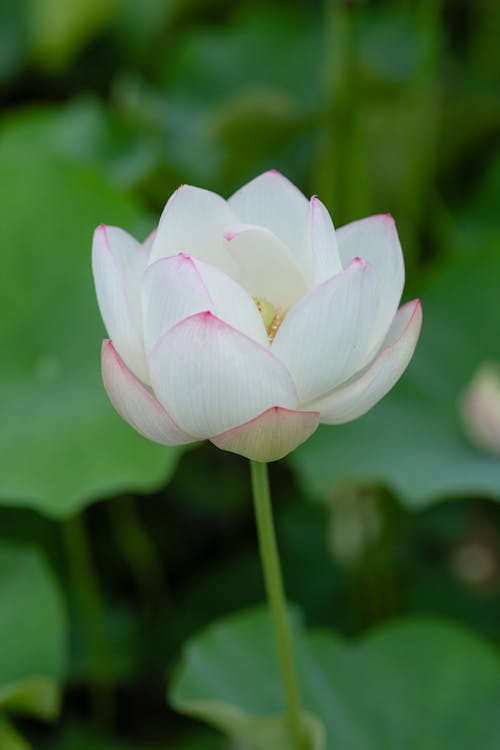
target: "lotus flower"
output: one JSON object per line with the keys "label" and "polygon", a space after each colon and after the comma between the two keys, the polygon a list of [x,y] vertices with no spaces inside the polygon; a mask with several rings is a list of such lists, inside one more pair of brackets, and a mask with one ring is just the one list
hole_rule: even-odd
{"label": "lotus flower", "polygon": [[310,201],[283,176],[272,170],[252,180],[227,200],[212,192],[184,184],[169,198],[157,229],[142,245],[120,228],[100,225],[94,234],[93,269],[100,310],[110,339],[103,342],[102,369],[106,390],[117,412],[145,437],[167,446],[207,439],[219,447],[261,462],[279,459],[307,439],[320,423],[341,424],[363,415],[386,394],[401,376],[413,354],[421,326],[421,307],[418,299],[398,308],[404,282],[404,263],[395,223],[389,215],[376,215],[335,230],[327,209],[314,195]]}

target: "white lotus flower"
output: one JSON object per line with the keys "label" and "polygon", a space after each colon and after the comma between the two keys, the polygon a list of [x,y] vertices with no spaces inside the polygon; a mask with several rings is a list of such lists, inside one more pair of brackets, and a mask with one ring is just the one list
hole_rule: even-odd
{"label": "white lotus flower", "polygon": [[293,184],[273,170],[246,184],[227,201],[213,192],[183,185],[168,200],[157,230],[141,245],[120,228],[100,226],[93,237],[93,268],[99,306],[110,339],[104,342],[102,354],[103,381],[111,401],[122,417],[147,438],[169,446],[207,438],[219,447],[259,461],[273,461],[285,455],[313,434],[319,423],[338,424],[360,417],[382,398],[398,380],[412,356],[421,328],[421,307],[418,299],[398,308],[404,282],[404,261],[393,218],[381,214],[335,229],[327,210],[315,196],[309,202]]}

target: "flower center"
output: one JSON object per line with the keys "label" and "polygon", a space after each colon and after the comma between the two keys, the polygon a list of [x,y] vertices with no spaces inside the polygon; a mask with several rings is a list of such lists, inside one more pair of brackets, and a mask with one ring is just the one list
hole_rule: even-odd
{"label": "flower center", "polygon": [[276,308],[268,301],[262,298],[254,298],[255,303],[264,323],[268,336],[269,341],[271,344],[281,324],[286,317],[287,311],[280,308]]}

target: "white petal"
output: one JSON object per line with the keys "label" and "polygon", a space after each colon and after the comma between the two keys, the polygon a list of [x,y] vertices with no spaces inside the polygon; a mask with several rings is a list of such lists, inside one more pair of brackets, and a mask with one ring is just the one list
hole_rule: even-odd
{"label": "white petal", "polygon": [[213,316],[210,312],[198,314],[184,320],[171,329],[158,341],[149,358],[153,386],[157,397],[178,424],[189,433],[200,438],[209,438],[249,420],[272,406],[281,406],[292,409],[296,407],[297,398],[292,379],[285,367],[266,349]]}
{"label": "white petal", "polygon": [[109,397],[116,411],[135,429],[144,436],[149,439],[164,445],[175,445],[193,442],[194,438],[183,431],[176,425],[163,408],[129,371],[120,358],[110,341],[106,339],[103,343],[102,352],[102,374],[105,387]]}
{"label": "white petal", "polygon": [[253,224],[265,227],[279,237],[286,246],[290,248],[304,274],[309,281],[312,276],[312,270],[308,244],[307,227],[308,202],[304,195],[288,180],[274,169],[257,177],[238,190],[228,201],[242,223]]}
{"label": "white petal", "polygon": [[420,301],[416,300],[401,307],[397,313],[379,355],[366,371],[346,385],[341,387],[325,398],[311,402],[308,407],[322,412],[320,422],[330,424],[341,424],[357,418],[374,406],[394,385],[403,373],[412,357],[419,336],[422,319],[422,312]]}
{"label": "white petal", "polygon": [[314,289],[291,310],[279,329],[272,345],[272,350],[279,359],[284,362],[291,373],[297,388],[300,404],[319,397],[350,377],[367,362],[367,347],[372,335],[374,312],[377,308],[378,288],[376,273],[372,267],[358,258],[345,270]]}
{"label": "white petal", "polygon": [[327,209],[315,195],[310,200],[308,220],[309,224],[309,237],[313,267],[313,275],[314,285],[320,284],[342,270],[334,225]]}
{"label": "white petal", "polygon": [[147,237],[142,244],[141,248],[143,253],[145,253],[148,263],[150,258],[152,249],[156,238],[157,232],[157,228],[155,228]]}
{"label": "white petal", "polygon": [[150,258],[150,263],[162,258],[183,253],[192,255],[223,270],[231,276],[237,279],[237,270],[227,251],[224,233],[227,226],[234,223],[238,220],[226,201],[216,193],[184,184],[170,198],[164,209],[153,245]]}
{"label": "white petal", "polygon": [[211,310],[215,316],[267,348],[269,344],[266,330],[261,316],[253,299],[244,288],[223,272],[210,265],[194,259],[195,265],[204,285],[208,291],[212,302]]}
{"label": "white petal", "polygon": [[121,357],[134,374],[146,383],[149,379],[147,364],[141,332],[142,328],[142,317],[139,293],[139,278],[145,266],[146,260],[145,253],[141,252],[141,246],[128,234],[119,228],[102,226],[95,229],[92,252],[92,264],[97,297],[102,317],[108,333]]}
{"label": "white petal", "polygon": [[240,270],[240,277],[245,288],[253,297],[266,299],[278,308],[287,309],[307,293],[307,283],[291,252],[276,235],[267,229],[253,225],[240,224],[229,227],[225,234],[231,256],[236,262]]}
{"label": "white petal", "polygon": [[267,462],[278,460],[284,457],[307,439],[317,428],[320,416],[318,412],[310,412],[289,410],[278,407],[272,407],[256,418],[212,438],[212,442],[221,449],[242,455],[254,461]]}
{"label": "white petal", "polygon": [[354,257],[360,257],[374,266],[379,277],[380,291],[380,305],[377,315],[375,330],[374,348],[378,348],[386,334],[397,310],[400,300],[404,284],[404,261],[401,247],[396,227],[391,215],[376,215],[344,226],[336,230],[337,239],[341,261],[344,268],[351,262]]}
{"label": "white petal", "polygon": [[161,259],[150,265],[145,271],[142,282],[142,301],[144,321],[144,340],[148,353],[162,335],[181,320],[196,313],[212,309],[212,301],[192,258],[188,255],[180,254]]}
{"label": "white petal", "polygon": [[252,298],[227,275],[210,265],[184,254],[158,260],[148,267],[143,277],[142,288],[144,323],[144,337],[147,350],[150,351],[160,336],[183,319],[199,312],[209,311],[242,332],[266,346],[268,342],[267,335],[262,319]]}

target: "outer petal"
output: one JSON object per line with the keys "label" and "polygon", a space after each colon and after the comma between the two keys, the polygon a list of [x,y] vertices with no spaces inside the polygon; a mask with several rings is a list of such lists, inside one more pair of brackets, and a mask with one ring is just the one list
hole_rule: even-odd
{"label": "outer petal", "polygon": [[115,350],[111,341],[105,340],[102,347],[102,374],[105,387],[112,404],[120,415],[133,427],[144,436],[149,439],[164,445],[174,445],[188,443],[196,440],[176,425],[163,408],[153,397],[134,377],[126,367]]}
{"label": "outer petal", "polygon": [[313,265],[314,285],[320,284],[342,270],[334,225],[327,209],[316,196],[312,196],[309,206],[308,220],[309,224],[309,240]]}
{"label": "outer petal", "polygon": [[225,231],[225,237],[229,244],[229,252],[238,265],[242,282],[249,293],[254,297],[266,299],[276,307],[288,309],[308,291],[307,283],[290,250],[279,238],[266,228],[246,224],[232,225]]}
{"label": "outer petal", "polygon": [[383,340],[390,326],[398,307],[404,284],[404,263],[402,251],[394,219],[389,215],[376,215],[344,226],[336,231],[341,261],[344,268],[351,262],[354,257],[360,257],[374,266],[379,277],[380,289],[380,306],[377,314],[373,346],[377,348]]}
{"label": "outer petal", "polygon": [[223,198],[215,193],[188,185],[182,185],[170,198],[164,209],[150,255],[150,263],[164,257],[168,257],[182,252],[196,257],[221,269],[234,278],[237,278],[237,268],[228,253],[223,235],[227,226],[238,221],[237,217]]}
{"label": "outer petal", "polygon": [[161,259],[149,266],[144,275],[142,285],[144,320],[144,335],[146,347],[149,352],[161,335],[183,319],[199,312],[209,311],[218,317],[265,346],[269,345],[267,335],[261,317],[254,302],[247,292],[229,277],[214,267],[184,254]]}
{"label": "outer petal", "polygon": [[187,318],[172,328],[158,341],[149,358],[153,387],[158,398],[179,425],[191,434],[199,438],[211,437],[253,418],[271,406],[277,405],[292,409],[296,408],[297,398],[292,379],[285,366],[276,359],[271,352],[218,319],[208,311]]}
{"label": "outer petal", "polygon": [[267,462],[278,460],[288,454],[309,437],[317,428],[320,416],[318,412],[311,412],[290,410],[277,407],[272,407],[261,414],[256,418],[223,433],[211,439],[214,444],[221,449],[242,455],[255,461]]}
{"label": "outer petal", "polygon": [[304,195],[286,178],[274,169],[257,177],[245,185],[229,198],[228,203],[238,216],[241,222],[263,226],[279,237],[285,245],[289,247],[306,277],[310,280],[312,272],[307,239],[307,224],[308,202]]}
{"label": "outer petal", "polygon": [[323,399],[312,402],[309,407],[321,411],[321,423],[338,424],[350,421],[362,415],[375,405],[395,384],[406,368],[413,354],[420,333],[422,318],[421,302],[417,300],[408,303],[399,309],[379,355],[366,371],[360,376]]}
{"label": "outer petal", "polygon": [[149,378],[145,353],[141,334],[142,320],[139,292],[139,278],[146,264],[146,254],[141,251],[141,246],[129,234],[118,228],[101,225],[95,230],[92,251],[92,264],[96,290],[100,311],[108,333],[120,355],[131,370],[144,382],[148,382]]}
{"label": "outer petal", "polygon": [[368,362],[368,344],[372,336],[374,313],[377,309],[378,285],[375,270],[368,264],[357,258],[350,267],[314,289],[291,310],[279,329],[272,345],[272,350],[285,364],[293,376],[301,403],[320,397],[350,377]]}

